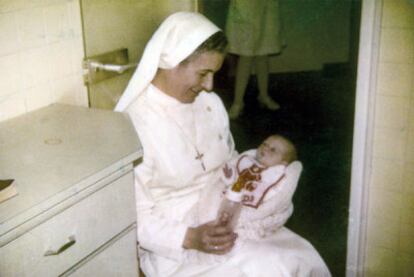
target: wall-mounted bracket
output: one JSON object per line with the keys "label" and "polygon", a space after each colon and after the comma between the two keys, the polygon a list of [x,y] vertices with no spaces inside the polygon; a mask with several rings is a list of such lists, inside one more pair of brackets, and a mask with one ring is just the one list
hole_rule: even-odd
{"label": "wall-mounted bracket", "polygon": [[84,75],[84,81],[85,85],[94,84],[107,79],[118,76],[118,75],[123,73],[132,68],[136,67],[137,64],[128,64],[129,61],[128,56],[128,51],[125,47],[117,50],[90,57],[84,59],[83,64],[83,68],[87,71]]}

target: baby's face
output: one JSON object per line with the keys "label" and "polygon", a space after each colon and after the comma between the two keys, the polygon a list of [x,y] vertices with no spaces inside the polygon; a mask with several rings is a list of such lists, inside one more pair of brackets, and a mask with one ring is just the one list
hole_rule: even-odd
{"label": "baby's face", "polygon": [[273,137],[268,137],[258,148],[256,154],[256,158],[258,162],[267,167],[268,167],[280,164],[288,165],[286,161],[285,162],[285,157],[287,149],[286,143],[282,139]]}

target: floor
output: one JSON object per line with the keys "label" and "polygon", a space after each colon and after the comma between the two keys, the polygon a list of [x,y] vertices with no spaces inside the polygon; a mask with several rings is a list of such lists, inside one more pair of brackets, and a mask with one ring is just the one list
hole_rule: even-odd
{"label": "floor", "polygon": [[[293,201],[296,209],[286,225],[291,229],[311,242],[323,257],[334,276],[345,276],[348,209],[350,182],[350,176],[355,89],[355,75],[348,65],[328,65],[321,71],[271,75],[269,83],[270,96],[281,105],[280,110],[273,112],[261,108],[256,101],[257,91],[257,83],[254,77],[250,79],[245,98],[246,107],[244,113],[237,119],[231,121],[231,129],[239,152],[255,147],[268,135],[274,133],[280,133],[291,139],[298,148],[299,157],[304,167]],[[220,71],[216,80],[216,90],[222,98],[227,108],[230,106],[233,96],[233,78],[224,78]]]}

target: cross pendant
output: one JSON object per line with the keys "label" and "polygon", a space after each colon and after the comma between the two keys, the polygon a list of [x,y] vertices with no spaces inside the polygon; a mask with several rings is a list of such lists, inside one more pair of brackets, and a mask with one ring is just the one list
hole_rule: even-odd
{"label": "cross pendant", "polygon": [[202,159],[203,159],[204,154],[199,152],[200,151],[196,150],[197,154],[198,155],[194,158],[197,160],[200,160],[201,164],[202,167],[205,172],[206,169],[204,163]]}

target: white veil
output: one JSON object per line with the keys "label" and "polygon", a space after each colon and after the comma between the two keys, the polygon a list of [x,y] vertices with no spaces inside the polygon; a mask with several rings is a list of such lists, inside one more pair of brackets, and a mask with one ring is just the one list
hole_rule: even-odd
{"label": "white veil", "polygon": [[220,29],[201,14],[189,12],[179,12],[171,15],[161,24],[147,44],[139,64],[122,96],[119,100],[114,110],[117,111],[124,111],[147,87],[153,79],[156,73],[158,68],[169,69],[173,68],[194,52],[194,50],[208,38]]}

